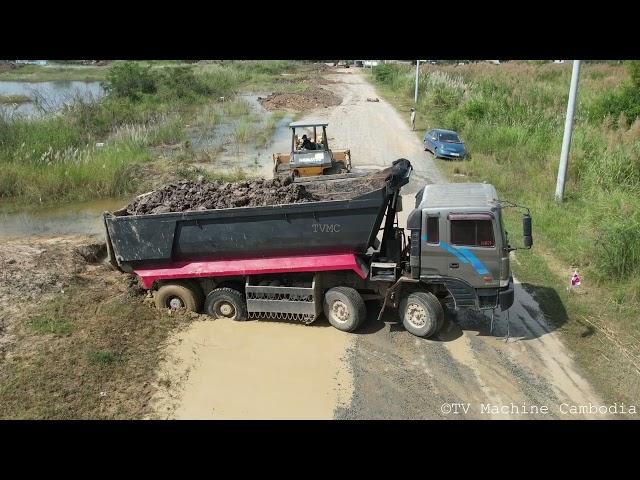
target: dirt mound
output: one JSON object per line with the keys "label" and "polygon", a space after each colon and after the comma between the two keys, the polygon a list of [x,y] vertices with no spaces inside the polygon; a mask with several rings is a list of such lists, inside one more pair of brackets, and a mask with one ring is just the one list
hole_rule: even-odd
{"label": "dirt mound", "polygon": [[74,250],[74,253],[83,259],[85,262],[94,264],[99,263],[105,259],[107,255],[107,248],[106,243],[102,242],[96,243],[90,243],[76,247]]}
{"label": "dirt mound", "polygon": [[405,159],[397,159],[391,166],[381,170],[368,173],[353,173],[345,175],[335,175],[320,177],[322,180],[312,180],[306,181],[300,178],[301,184],[305,186],[307,191],[316,198],[321,201],[345,200],[357,197],[382,188],[387,184],[392,185],[402,185],[403,178],[407,171],[412,168],[410,162]]}
{"label": "dirt mound", "polygon": [[40,239],[34,237],[4,241],[0,250],[0,313],[5,309],[6,313],[18,313],[22,308],[22,304],[42,301],[42,295],[63,290],[69,286],[79,274],[90,268],[84,261],[80,261],[76,255],[70,254],[95,243],[95,240],[84,236],[68,236]]}
{"label": "dirt mound", "polygon": [[20,68],[23,66],[21,65],[20,65],[12,63],[0,63],[0,73],[4,73],[4,72]]}
{"label": "dirt mound", "polygon": [[270,205],[308,202],[318,200],[301,185],[292,183],[291,177],[283,177],[270,180],[263,179],[230,183],[232,182],[185,181],[169,184],[155,191],[139,197],[126,207],[126,214],[135,215],[231,208],[240,207],[252,207]]}
{"label": "dirt mound", "polygon": [[307,91],[296,93],[275,93],[263,98],[259,98],[259,101],[264,108],[268,110],[293,110],[298,111],[309,110],[322,107],[323,108],[339,105],[343,99],[331,92],[322,88],[315,87]]}

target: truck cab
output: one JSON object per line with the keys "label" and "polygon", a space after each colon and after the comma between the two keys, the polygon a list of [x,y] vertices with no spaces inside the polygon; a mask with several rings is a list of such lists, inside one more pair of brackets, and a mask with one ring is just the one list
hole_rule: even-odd
{"label": "truck cab", "polygon": [[409,216],[407,226],[411,233],[410,265],[412,278],[433,285],[440,285],[449,292],[457,308],[507,309],[513,304],[513,281],[510,268],[509,255],[510,249],[502,218],[502,207],[495,189],[492,185],[477,183],[426,185],[416,196],[416,207]]}

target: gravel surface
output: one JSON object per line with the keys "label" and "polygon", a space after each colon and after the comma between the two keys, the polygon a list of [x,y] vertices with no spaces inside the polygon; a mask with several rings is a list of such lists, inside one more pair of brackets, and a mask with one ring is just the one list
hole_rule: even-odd
{"label": "gravel surface", "polygon": [[[189,365],[192,378],[175,396],[183,418],[218,418],[220,408],[228,408],[238,418],[295,418],[301,407],[306,407],[302,418],[327,418],[327,408],[301,398],[329,398],[334,402],[333,417],[347,419],[517,419],[582,418],[590,415],[561,415],[559,405],[601,405],[602,401],[575,365],[571,356],[533,298],[520,284],[516,283],[515,302],[510,312],[510,339],[506,341],[507,313],[498,314],[491,332],[489,318],[479,314],[460,314],[437,339],[419,339],[405,331],[396,312],[391,310],[377,323],[378,305],[367,301],[368,321],[357,333],[321,336],[317,330],[333,328],[323,319],[306,328],[314,335],[292,337],[291,343],[304,345],[306,353],[300,354],[289,345],[281,348],[277,340],[286,326],[278,322],[257,321],[256,329],[262,324],[255,346],[271,348],[265,358],[281,360],[274,375],[274,367],[259,370],[265,362],[256,359],[253,345],[247,349],[246,325],[229,325],[229,338],[223,342],[211,331],[211,321],[192,326],[190,333],[193,341],[171,359],[178,365]],[[379,96],[357,68],[327,76],[333,83],[326,85],[344,99],[339,106],[314,111],[299,120],[327,120],[331,148],[349,148],[352,152],[354,171],[380,171],[399,157],[409,159],[414,169],[410,183],[402,189],[404,210],[398,214],[400,226],[405,224],[413,205],[415,193],[427,183],[445,182],[432,156],[425,153],[419,136],[408,127],[409,112],[399,114],[387,101],[370,102],[366,99]],[[210,373],[227,361],[230,354],[234,354],[234,390],[227,395],[219,392],[230,388],[226,378],[214,379]],[[522,406],[547,406],[550,414],[514,413],[495,413],[483,411],[483,405],[510,407],[512,403],[522,411]],[[244,385],[259,385],[246,394],[251,396],[251,405],[244,410],[236,409]],[[327,360],[313,357],[330,345],[334,350],[330,358],[341,358],[337,365],[326,368]],[[286,387],[288,394],[273,398]]]}

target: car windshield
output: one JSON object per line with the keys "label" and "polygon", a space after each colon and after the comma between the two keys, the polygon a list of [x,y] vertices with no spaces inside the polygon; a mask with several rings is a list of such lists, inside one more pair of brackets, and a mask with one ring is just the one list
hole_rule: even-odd
{"label": "car windshield", "polygon": [[452,143],[461,143],[461,142],[457,134],[453,133],[440,133],[439,136],[439,140],[443,142]]}

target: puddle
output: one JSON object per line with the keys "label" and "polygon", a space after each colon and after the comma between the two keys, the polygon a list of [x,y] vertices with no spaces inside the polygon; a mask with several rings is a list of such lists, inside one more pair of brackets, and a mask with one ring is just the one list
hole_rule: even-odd
{"label": "puddle", "polygon": [[[126,205],[131,199],[112,198],[86,202],[78,202],[55,206],[33,206],[25,207],[15,204],[0,205],[0,238],[37,235],[49,235],[82,234],[104,236],[104,228],[102,217],[102,212],[116,210]],[[218,151],[213,161],[193,164],[215,173],[233,173],[238,166],[249,176],[272,178],[272,154],[276,152],[285,152],[290,150],[290,131],[287,125],[293,120],[293,115],[289,114],[277,121],[273,135],[265,145],[258,146],[250,140],[246,143],[238,145],[232,138],[235,131],[237,119],[226,117],[233,121],[215,125],[213,129],[202,132],[192,131],[191,141],[193,150]],[[251,106],[251,113],[257,120],[250,125],[256,130],[261,128],[273,114],[262,107],[257,98],[265,95],[249,94],[239,96]],[[45,84],[62,83],[99,84],[99,82],[39,82]],[[21,84],[25,82],[0,82],[0,85],[4,83]],[[12,90],[9,94],[16,94],[16,90]]]}
{"label": "puddle", "polygon": [[263,145],[257,143],[255,133],[261,132],[275,113],[265,110],[259,102],[258,98],[268,96],[264,94],[244,94],[236,97],[245,101],[250,106],[250,117],[257,117],[258,121],[252,121],[248,123],[250,130],[248,142],[237,142],[236,137],[239,122],[247,121],[247,117],[236,118],[229,116],[224,117],[224,122],[217,124],[210,129],[193,129],[191,133],[191,145],[194,150],[209,151],[214,158],[211,162],[203,162],[194,164],[206,170],[218,173],[233,173],[237,168],[241,168],[245,173],[251,176],[271,178],[272,174],[272,154],[278,152],[286,152],[290,150],[290,132],[288,125],[293,119],[293,114],[288,114],[276,122],[272,137]]}
{"label": "puddle", "polygon": [[336,408],[349,406],[353,393],[353,377],[345,362],[347,353],[354,343],[356,337],[334,329],[322,318],[311,326],[277,321],[258,321],[236,322],[224,319],[193,322],[189,328],[179,333],[170,341],[167,356],[160,368],[160,378],[171,387],[159,389],[152,403],[157,416],[164,418],[187,419],[332,419]]}
{"label": "puddle", "polygon": [[81,202],[55,206],[35,206],[26,208],[18,206],[5,206],[0,209],[0,238],[14,237],[18,236],[84,234],[97,235],[102,238],[104,234],[104,226],[102,222],[102,212],[111,211],[121,208],[128,203],[128,199],[115,199],[111,198],[87,202]]}
{"label": "puddle", "polygon": [[[0,96],[23,95],[28,96],[33,101],[15,105],[4,104],[0,105],[0,111],[11,116],[21,116],[29,118],[40,116],[47,112],[55,112],[64,106],[73,102],[74,98],[78,97],[85,101],[98,101],[104,96],[105,92],[100,82],[68,81],[33,82],[9,81],[0,81]],[[38,108],[36,103],[40,103],[45,112]]]}

